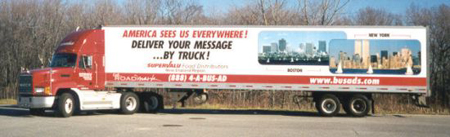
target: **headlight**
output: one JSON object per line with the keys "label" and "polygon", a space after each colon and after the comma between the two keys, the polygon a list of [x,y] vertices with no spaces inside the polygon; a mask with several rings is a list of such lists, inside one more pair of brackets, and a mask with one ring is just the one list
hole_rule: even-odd
{"label": "headlight", "polygon": [[35,88],[35,92],[37,93],[41,93],[44,92],[44,88]]}

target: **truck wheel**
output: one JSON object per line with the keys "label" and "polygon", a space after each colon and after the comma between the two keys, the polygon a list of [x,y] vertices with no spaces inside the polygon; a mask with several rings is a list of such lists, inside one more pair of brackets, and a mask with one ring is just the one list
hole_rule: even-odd
{"label": "truck wheel", "polygon": [[75,109],[75,101],[72,95],[73,94],[68,93],[64,93],[59,96],[59,97],[57,105],[57,110],[56,112],[59,116],[64,117],[68,117],[72,116],[73,113]]}
{"label": "truck wheel", "polygon": [[139,106],[139,99],[137,95],[135,93],[131,92],[126,92],[122,93],[120,104],[120,112],[123,114],[133,114],[138,110]]}
{"label": "truck wheel", "polygon": [[45,109],[37,108],[38,109],[34,108],[31,108],[29,109],[30,115],[39,116],[43,116],[45,113]]}
{"label": "truck wheel", "polygon": [[353,116],[357,117],[361,117],[366,116],[369,112],[371,108],[371,106],[370,102],[367,97],[363,95],[357,94],[358,95],[354,95],[346,104],[348,109],[348,112],[347,113]]}
{"label": "truck wheel", "polygon": [[143,106],[143,111],[147,113],[155,113],[161,109],[163,109],[163,98],[159,95],[148,95],[150,96],[145,96],[144,99],[143,104],[142,108]]}
{"label": "truck wheel", "polygon": [[340,105],[341,105],[339,100],[335,95],[329,94],[324,94],[316,104],[316,107],[319,113],[323,116],[333,116],[337,114],[340,110]]}

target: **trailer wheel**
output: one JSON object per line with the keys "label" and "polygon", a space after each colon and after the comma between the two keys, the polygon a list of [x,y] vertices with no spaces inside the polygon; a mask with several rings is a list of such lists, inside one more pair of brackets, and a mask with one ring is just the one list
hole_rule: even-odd
{"label": "trailer wheel", "polygon": [[30,115],[39,116],[43,116],[45,113],[45,109],[37,108],[38,109],[34,108],[31,108],[29,109]]}
{"label": "trailer wheel", "polygon": [[123,114],[133,114],[138,110],[139,106],[139,99],[137,95],[135,93],[131,92],[126,92],[122,93],[120,104],[120,112]]}
{"label": "trailer wheel", "polygon": [[348,106],[346,106],[348,110],[347,114],[349,114],[356,117],[361,117],[366,116],[369,112],[371,108],[371,105],[369,100],[366,96],[359,94],[352,96],[352,98],[345,104]]}
{"label": "trailer wheel", "polygon": [[340,110],[340,107],[341,105],[339,100],[335,95],[331,94],[326,94],[322,96],[321,96],[320,100],[316,103],[316,107],[319,113],[323,116],[333,116],[337,114]]}
{"label": "trailer wheel", "polygon": [[155,113],[161,109],[163,109],[163,100],[162,96],[156,94],[152,94],[148,96],[144,96],[142,110],[147,113]]}
{"label": "trailer wheel", "polygon": [[71,117],[74,112],[76,106],[75,105],[75,101],[72,95],[73,94],[68,93],[64,93],[59,96],[59,97],[57,105],[57,111],[56,111],[59,116],[64,117]]}

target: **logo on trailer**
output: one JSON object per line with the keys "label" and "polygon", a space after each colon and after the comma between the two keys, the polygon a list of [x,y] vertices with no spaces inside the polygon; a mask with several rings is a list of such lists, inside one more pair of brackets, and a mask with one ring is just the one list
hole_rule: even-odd
{"label": "logo on trailer", "polygon": [[122,75],[119,73],[114,73],[113,76],[115,81],[142,81],[146,82],[157,81],[162,81],[158,79],[153,75],[151,76],[139,76],[135,74],[131,76],[126,76]]}

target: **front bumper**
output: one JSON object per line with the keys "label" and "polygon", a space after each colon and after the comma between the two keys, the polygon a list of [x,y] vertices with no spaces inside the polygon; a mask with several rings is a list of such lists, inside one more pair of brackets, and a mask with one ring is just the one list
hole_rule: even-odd
{"label": "front bumper", "polygon": [[18,106],[24,108],[51,108],[53,105],[55,98],[55,96],[47,96],[43,97],[19,97]]}

